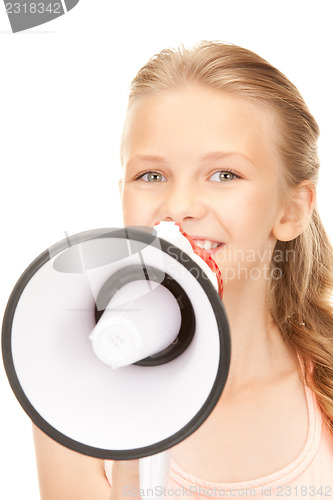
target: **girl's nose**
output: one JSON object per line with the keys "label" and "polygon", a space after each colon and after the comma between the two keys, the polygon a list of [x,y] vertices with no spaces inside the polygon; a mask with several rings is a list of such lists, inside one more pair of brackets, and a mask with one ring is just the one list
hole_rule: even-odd
{"label": "girl's nose", "polygon": [[161,206],[161,212],[162,220],[172,220],[176,222],[180,222],[187,218],[199,219],[203,217],[205,213],[205,204],[197,190],[193,189],[188,185],[173,188],[166,194]]}

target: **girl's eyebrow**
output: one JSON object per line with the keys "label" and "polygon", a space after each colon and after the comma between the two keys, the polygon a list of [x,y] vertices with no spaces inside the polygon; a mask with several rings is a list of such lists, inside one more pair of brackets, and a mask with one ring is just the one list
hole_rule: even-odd
{"label": "girl's eyebrow", "polygon": [[156,162],[161,163],[167,163],[166,157],[165,159],[164,157],[157,155],[150,155],[140,154],[136,154],[130,158],[127,164],[127,168],[129,165],[130,167],[132,163],[139,160],[140,161]]}
{"label": "girl's eyebrow", "polygon": [[239,159],[244,160],[252,166],[254,166],[251,160],[247,156],[242,153],[236,152],[225,152],[215,151],[217,152],[213,152],[209,153],[201,158],[201,162],[202,160],[204,162],[213,160],[230,159]]}

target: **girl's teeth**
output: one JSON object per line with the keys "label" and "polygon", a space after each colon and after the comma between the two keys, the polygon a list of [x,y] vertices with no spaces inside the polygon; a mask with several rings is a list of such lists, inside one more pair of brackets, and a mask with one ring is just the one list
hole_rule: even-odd
{"label": "girl's teeth", "polygon": [[197,240],[196,243],[197,246],[201,248],[206,250],[210,250],[215,248],[220,245],[220,244],[216,242],[212,243],[211,241],[205,240]]}
{"label": "girl's teeth", "polygon": [[203,246],[204,249],[207,250],[211,250],[212,248],[212,243],[210,241],[206,241]]}

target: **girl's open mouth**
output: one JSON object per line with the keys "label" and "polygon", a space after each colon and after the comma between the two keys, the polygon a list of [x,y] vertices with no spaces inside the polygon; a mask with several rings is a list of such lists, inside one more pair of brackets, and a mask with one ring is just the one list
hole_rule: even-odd
{"label": "girl's open mouth", "polygon": [[191,237],[195,245],[199,248],[206,251],[207,253],[212,254],[217,253],[215,252],[223,246],[224,246],[224,243],[205,239],[199,239]]}

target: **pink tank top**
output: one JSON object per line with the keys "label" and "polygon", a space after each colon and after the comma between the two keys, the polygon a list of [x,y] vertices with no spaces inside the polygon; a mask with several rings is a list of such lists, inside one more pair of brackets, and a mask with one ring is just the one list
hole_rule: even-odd
{"label": "pink tank top", "polygon": [[[192,500],[202,500],[210,498],[231,498],[237,500],[248,498],[266,498],[270,500],[308,498],[333,499],[333,438],[324,422],[314,394],[309,388],[305,387],[308,411],[308,432],[305,446],[297,459],[282,469],[267,476],[253,480],[229,483],[216,483],[204,481],[185,472],[171,459],[170,474],[164,493],[159,495],[162,498],[188,497]],[[105,460],[105,474],[111,486],[112,461]]]}

